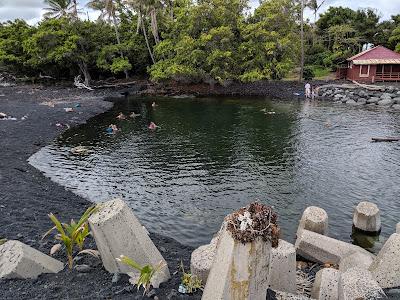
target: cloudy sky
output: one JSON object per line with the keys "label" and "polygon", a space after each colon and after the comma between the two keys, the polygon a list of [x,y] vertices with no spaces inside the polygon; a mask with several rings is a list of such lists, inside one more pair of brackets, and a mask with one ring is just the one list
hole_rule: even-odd
{"label": "cloudy sky", "polygon": [[[43,6],[44,8],[43,0],[0,0],[0,21],[12,20],[17,18],[26,19],[31,25],[39,21],[43,12]],[[326,4],[321,8],[321,12],[325,11],[330,6],[345,6],[353,8],[351,9],[366,8],[368,7],[377,9],[380,13],[383,19],[389,19],[391,15],[400,14],[400,0],[326,0]],[[92,11],[88,11],[89,18],[95,19],[97,14]],[[259,2],[258,0],[250,0],[253,7],[257,6]],[[82,8],[88,0],[79,0]],[[311,16],[310,12],[307,16]]]}

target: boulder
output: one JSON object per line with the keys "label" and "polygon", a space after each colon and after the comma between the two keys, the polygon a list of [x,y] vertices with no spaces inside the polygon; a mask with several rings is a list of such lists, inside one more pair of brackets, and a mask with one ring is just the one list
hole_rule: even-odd
{"label": "boulder", "polygon": [[376,103],[381,100],[379,99],[381,98],[376,97],[372,97],[368,99],[365,101],[369,104],[372,103]]}
{"label": "boulder", "polygon": [[351,105],[356,105],[356,101],[355,101],[352,99],[349,100],[345,103]]}
{"label": "boulder", "polygon": [[310,206],[305,209],[302,216],[298,226],[297,235],[300,235],[299,231],[304,229],[321,234],[326,235],[328,232],[328,216],[325,210],[321,208],[314,206]]}
{"label": "boulder", "polygon": [[367,102],[368,101],[364,98],[359,98],[357,101],[357,105],[365,105]]}
{"label": "boulder", "polygon": [[392,100],[397,104],[400,104],[400,97],[397,97]]}
{"label": "boulder", "polygon": [[137,272],[130,267],[116,260],[119,256],[124,255],[134,260],[141,266],[147,265],[158,266],[161,262],[162,268],[152,277],[152,283],[153,287],[158,288],[159,284],[166,281],[170,278],[169,270],[166,262],[131,209],[126,204],[122,199],[115,199],[101,204],[100,209],[89,218],[89,224],[104,266],[107,271],[111,273],[132,273]]}
{"label": "boulder", "polygon": [[387,288],[400,287],[400,234],[394,233],[389,238],[384,245],[373,262],[369,268],[373,276],[382,288]]}
{"label": "boulder", "polygon": [[19,241],[14,240],[10,240],[0,246],[0,279],[13,279],[18,278],[22,279],[33,278],[37,278],[40,274],[47,273],[57,273],[65,268],[63,263]]}
{"label": "boulder", "polygon": [[385,99],[378,101],[378,103],[377,104],[381,106],[391,106],[394,102],[394,100],[390,99]]}
{"label": "boulder", "polygon": [[271,251],[269,271],[269,286],[272,290],[285,292],[290,293],[296,293],[296,251],[294,245],[283,240],[279,240],[278,248],[272,248]]}
{"label": "boulder", "polygon": [[399,110],[400,110],[400,104],[394,104],[392,107],[392,109]]}
{"label": "boulder", "polygon": [[269,276],[268,274],[270,261],[271,243],[263,241],[261,237],[249,243],[243,243],[234,239],[228,230],[224,230],[221,234],[214,261],[209,274],[208,279],[203,292],[202,300],[230,299],[235,300],[244,300],[248,299],[261,300],[265,300],[269,282]]}
{"label": "boulder", "polygon": [[381,288],[378,284],[374,279],[371,273],[367,270],[360,268],[352,268],[341,274],[339,281],[339,299],[342,300],[371,299],[378,299],[383,298],[385,294]]}
{"label": "boulder", "polygon": [[368,269],[374,260],[374,257],[370,255],[367,255],[363,253],[354,253],[347,256],[342,259],[341,260],[339,264],[339,271],[344,272],[351,268],[355,267],[364,268],[362,269],[368,270]]}
{"label": "boulder", "polygon": [[395,96],[395,95],[388,93],[382,93],[380,97],[382,99],[390,99]]}
{"label": "boulder", "polygon": [[358,229],[368,232],[380,232],[381,226],[380,211],[376,204],[367,201],[363,201],[358,204],[355,209],[353,216],[353,225]]}
{"label": "boulder", "polygon": [[354,253],[362,253],[370,256],[373,258],[375,257],[367,251],[362,248],[358,246],[341,241],[313,232],[306,230],[302,230],[300,235],[297,238],[295,246],[297,254],[311,261],[326,264],[324,263],[339,264],[342,259],[347,256]]}
{"label": "boulder", "polygon": [[340,272],[338,270],[331,268],[325,268],[320,270],[316,274],[315,279],[311,293],[311,297],[315,299],[332,300],[338,300],[338,288],[340,276]]}

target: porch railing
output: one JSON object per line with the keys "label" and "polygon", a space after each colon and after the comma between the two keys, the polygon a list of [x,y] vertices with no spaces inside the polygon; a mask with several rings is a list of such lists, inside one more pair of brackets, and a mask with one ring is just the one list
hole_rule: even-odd
{"label": "porch railing", "polygon": [[375,78],[376,81],[400,81],[400,72],[377,72]]}

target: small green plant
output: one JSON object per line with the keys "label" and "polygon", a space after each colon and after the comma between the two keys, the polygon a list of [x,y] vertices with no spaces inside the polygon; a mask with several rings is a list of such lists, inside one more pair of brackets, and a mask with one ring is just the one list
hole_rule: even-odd
{"label": "small green plant", "polygon": [[3,243],[7,242],[7,239],[0,239],[0,245],[5,244]]}
{"label": "small green plant", "polygon": [[[45,233],[42,239],[49,235],[53,230],[57,230],[58,233],[56,234],[55,239],[61,241],[65,248],[68,260],[68,265],[71,270],[73,266],[73,252],[76,245],[82,253],[85,239],[90,234],[88,222],[89,217],[98,210],[98,207],[92,206],[87,209],[78,222],[71,220],[70,224],[65,223],[61,223],[54,214],[50,213],[48,216],[55,225],[49,231]],[[61,244],[57,244],[52,247],[50,254],[52,254],[57,251],[61,248]]]}
{"label": "small green plant", "polygon": [[185,293],[191,294],[195,292],[199,289],[202,289],[202,280],[196,275],[192,275],[191,273],[187,273],[185,272],[183,263],[181,260],[181,269],[183,274],[182,276],[182,280],[181,285],[179,288],[180,292]]}
{"label": "small green plant", "polygon": [[[116,258],[116,260],[123,263],[140,272],[140,273],[137,279],[136,282],[132,281],[131,282],[137,285],[137,287],[138,291],[142,286],[144,289],[144,293],[143,295],[147,293],[150,289],[151,285],[151,280],[155,273],[159,271],[164,265],[164,264],[165,263],[161,262],[155,267],[151,265],[140,266],[139,264],[132,259],[124,255],[122,255],[118,258]],[[130,278],[132,279],[136,279],[135,277]]]}

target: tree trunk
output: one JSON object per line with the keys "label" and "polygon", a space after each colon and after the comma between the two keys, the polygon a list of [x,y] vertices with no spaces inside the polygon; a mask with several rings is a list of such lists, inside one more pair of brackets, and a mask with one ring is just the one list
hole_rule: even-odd
{"label": "tree trunk", "polygon": [[146,30],[144,21],[142,16],[141,9],[140,12],[140,16],[142,27],[143,32],[145,39],[146,44],[149,52],[149,54],[153,63],[154,64],[155,64],[155,60],[149,43]]}
{"label": "tree trunk", "polygon": [[300,19],[301,25],[301,57],[300,68],[299,81],[301,81],[303,80],[304,64],[304,0],[301,0],[301,21]]}
{"label": "tree trunk", "polygon": [[157,20],[156,11],[155,7],[152,7],[150,12],[151,20],[151,28],[154,39],[156,44],[158,44],[160,40],[159,41],[158,27]]}
{"label": "tree trunk", "polygon": [[78,15],[77,4],[77,0],[73,0],[73,16],[77,19],[78,19]]}
{"label": "tree trunk", "polygon": [[85,63],[82,59],[80,63],[78,63],[78,65],[79,67],[84,76],[84,84],[89,87],[90,86],[91,78],[86,62]]}

